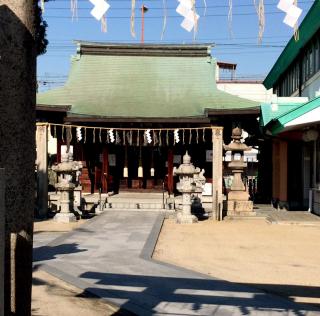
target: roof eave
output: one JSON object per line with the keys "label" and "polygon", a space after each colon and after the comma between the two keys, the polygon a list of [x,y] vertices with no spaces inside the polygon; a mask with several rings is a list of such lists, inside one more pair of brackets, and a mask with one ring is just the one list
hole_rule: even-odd
{"label": "roof eave", "polygon": [[71,110],[72,106],[70,105],[53,105],[41,104],[37,104],[36,106],[36,110],[40,111],[53,112],[65,112],[65,113]]}
{"label": "roof eave", "polygon": [[[313,25],[314,29],[304,41],[301,39],[297,42],[293,35],[286,46],[280,55],[265,79],[263,83],[266,89],[272,88],[277,82],[281,76],[294,60],[299,54],[301,50],[315,33],[316,33],[320,25],[320,19],[317,18],[319,14],[320,5],[320,1],[316,0],[312,6],[302,22],[298,28],[301,35],[306,29],[310,27],[307,20],[315,18],[316,21],[319,21],[317,25]],[[283,57],[289,50],[294,48],[294,44],[300,46],[294,55],[291,59],[285,59],[284,66],[281,64]]]}

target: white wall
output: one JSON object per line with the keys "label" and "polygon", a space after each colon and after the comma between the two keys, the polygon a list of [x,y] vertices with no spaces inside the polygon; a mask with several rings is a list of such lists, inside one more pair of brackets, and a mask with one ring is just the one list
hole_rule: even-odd
{"label": "white wall", "polygon": [[307,97],[310,99],[311,99],[315,98],[316,94],[316,92],[320,90],[320,72],[318,72],[305,83],[302,87],[302,95],[303,97]]}
{"label": "white wall", "polygon": [[217,82],[217,85],[218,89],[226,92],[240,97],[245,98],[259,102],[264,102],[268,103],[271,102],[272,98],[272,89],[267,90],[263,85],[263,84],[252,82],[254,83],[246,82],[226,82],[226,83],[219,81],[221,82]]}

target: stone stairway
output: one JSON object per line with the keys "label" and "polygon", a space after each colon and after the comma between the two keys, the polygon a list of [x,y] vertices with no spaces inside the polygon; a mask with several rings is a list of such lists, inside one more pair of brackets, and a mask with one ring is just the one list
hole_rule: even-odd
{"label": "stone stairway", "polygon": [[107,197],[104,203],[103,210],[132,210],[151,211],[155,211],[174,210],[174,198],[169,197],[168,193],[164,193],[164,195],[161,193],[143,193],[121,192],[121,193]]}

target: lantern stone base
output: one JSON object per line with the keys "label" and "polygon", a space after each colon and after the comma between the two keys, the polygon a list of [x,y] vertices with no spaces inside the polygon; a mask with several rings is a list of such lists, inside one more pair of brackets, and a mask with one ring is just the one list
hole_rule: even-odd
{"label": "lantern stone base", "polygon": [[191,214],[187,214],[179,213],[177,215],[176,222],[179,224],[190,224],[198,222],[198,221],[197,217]]}
{"label": "lantern stone base", "polygon": [[77,221],[76,216],[72,213],[58,213],[54,216],[53,220],[57,222],[64,223],[76,222]]}
{"label": "lantern stone base", "polygon": [[228,218],[230,216],[234,217],[237,216],[255,216],[256,214],[257,213],[253,211],[253,202],[251,201],[246,200],[242,201],[238,200],[228,200],[227,203],[227,214]]}

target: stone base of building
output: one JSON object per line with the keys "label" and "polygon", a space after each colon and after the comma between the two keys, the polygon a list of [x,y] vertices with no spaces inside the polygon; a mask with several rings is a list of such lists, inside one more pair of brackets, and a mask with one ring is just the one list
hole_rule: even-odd
{"label": "stone base of building", "polygon": [[176,222],[180,224],[190,224],[198,222],[198,221],[197,217],[191,214],[189,215],[187,215],[179,213],[177,215]]}
{"label": "stone base of building", "polygon": [[231,217],[238,216],[255,216],[256,214],[257,213],[253,211],[253,202],[251,201],[244,201],[232,200],[228,200],[227,203],[227,216],[233,216]]}
{"label": "stone base of building", "polygon": [[76,222],[77,221],[76,216],[72,213],[58,213],[54,216],[53,220],[57,222],[64,223]]}

